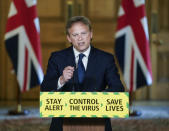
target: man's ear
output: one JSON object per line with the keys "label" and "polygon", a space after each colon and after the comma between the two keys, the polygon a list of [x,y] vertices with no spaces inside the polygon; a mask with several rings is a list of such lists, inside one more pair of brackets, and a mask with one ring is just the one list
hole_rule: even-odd
{"label": "man's ear", "polygon": [[67,35],[67,39],[71,44],[72,42],[69,35]]}
{"label": "man's ear", "polygon": [[91,36],[90,36],[92,40],[93,36],[93,32],[91,30]]}

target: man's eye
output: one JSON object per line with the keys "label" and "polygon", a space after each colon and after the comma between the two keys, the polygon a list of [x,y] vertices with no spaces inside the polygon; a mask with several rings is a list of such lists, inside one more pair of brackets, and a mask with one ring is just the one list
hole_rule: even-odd
{"label": "man's eye", "polygon": [[79,35],[77,34],[73,34],[72,33],[73,37],[77,37]]}
{"label": "man's eye", "polygon": [[83,35],[88,33],[86,32],[82,32]]}

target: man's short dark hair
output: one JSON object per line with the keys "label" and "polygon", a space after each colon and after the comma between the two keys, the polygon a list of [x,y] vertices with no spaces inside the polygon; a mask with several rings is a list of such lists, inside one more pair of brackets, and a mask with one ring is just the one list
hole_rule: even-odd
{"label": "man's short dark hair", "polygon": [[84,16],[75,16],[73,17],[72,17],[67,21],[66,26],[66,35],[69,35],[68,29],[70,29],[74,23],[76,23],[80,22],[88,26],[90,31],[92,30],[91,23],[89,19]]}

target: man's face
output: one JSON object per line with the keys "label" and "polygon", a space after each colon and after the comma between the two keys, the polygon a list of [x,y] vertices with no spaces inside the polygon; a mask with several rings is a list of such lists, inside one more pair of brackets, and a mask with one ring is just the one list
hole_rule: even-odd
{"label": "man's face", "polygon": [[75,22],[69,30],[68,29],[69,35],[67,35],[67,38],[69,42],[73,44],[74,48],[78,50],[79,52],[83,52],[87,50],[90,45],[91,40],[92,36],[92,32],[89,30],[88,26],[80,22],[76,23]]}

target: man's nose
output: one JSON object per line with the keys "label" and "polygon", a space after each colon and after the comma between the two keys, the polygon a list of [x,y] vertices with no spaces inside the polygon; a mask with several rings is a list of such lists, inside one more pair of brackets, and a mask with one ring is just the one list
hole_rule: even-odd
{"label": "man's nose", "polygon": [[78,40],[82,40],[83,39],[82,34],[79,34],[78,36]]}

